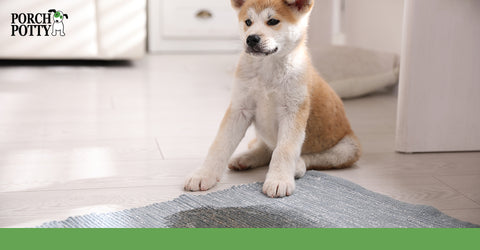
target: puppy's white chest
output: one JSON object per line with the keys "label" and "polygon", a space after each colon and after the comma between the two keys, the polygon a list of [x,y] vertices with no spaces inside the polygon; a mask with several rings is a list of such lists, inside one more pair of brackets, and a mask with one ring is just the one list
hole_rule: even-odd
{"label": "puppy's white chest", "polygon": [[279,102],[277,94],[275,92],[265,91],[258,91],[256,95],[256,103],[255,118],[254,123],[257,135],[271,148],[274,149],[277,143],[278,131],[278,108]]}
{"label": "puppy's white chest", "polygon": [[238,87],[234,93],[245,97],[244,101],[247,107],[254,103],[254,123],[257,135],[261,139],[272,149],[276,148],[279,128],[279,123],[287,113],[292,112],[303,102],[306,96],[307,92],[305,85],[298,82],[299,76],[303,71],[303,64],[286,61],[279,62],[274,60],[268,61],[241,61],[241,77],[238,82]]}

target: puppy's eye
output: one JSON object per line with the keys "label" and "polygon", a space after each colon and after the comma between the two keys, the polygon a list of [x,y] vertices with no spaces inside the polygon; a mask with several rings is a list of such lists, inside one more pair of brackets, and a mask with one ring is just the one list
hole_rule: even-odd
{"label": "puppy's eye", "polygon": [[252,24],[252,21],[249,19],[248,18],[245,22],[245,23],[249,28]]}
{"label": "puppy's eye", "polygon": [[280,23],[280,21],[276,19],[271,19],[267,21],[267,25],[272,26],[274,26]]}

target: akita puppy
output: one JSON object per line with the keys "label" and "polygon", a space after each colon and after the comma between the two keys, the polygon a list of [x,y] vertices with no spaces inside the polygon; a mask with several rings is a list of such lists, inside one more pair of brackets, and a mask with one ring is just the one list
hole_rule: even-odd
{"label": "akita puppy", "polygon": [[[269,169],[263,187],[263,192],[269,197],[283,197],[293,194],[295,187],[295,178],[300,178],[310,169],[321,170],[351,167],[359,159],[361,152],[360,145],[346,117],[341,99],[318,74],[312,65],[306,44],[308,21],[314,0],[231,0],[232,5],[237,11],[244,48],[237,68],[235,81],[232,92],[231,103],[224,117],[217,135],[202,166],[192,173],[185,182],[185,190],[193,191],[208,190],[220,180],[226,166],[233,170],[244,170],[268,165]],[[248,128],[253,122],[257,138],[251,143],[248,151],[229,160]]]}

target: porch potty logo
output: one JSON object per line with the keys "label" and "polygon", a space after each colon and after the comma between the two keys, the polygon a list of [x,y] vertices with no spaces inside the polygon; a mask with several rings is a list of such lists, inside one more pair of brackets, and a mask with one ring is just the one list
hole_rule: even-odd
{"label": "porch potty logo", "polygon": [[59,10],[51,9],[46,13],[11,13],[11,36],[57,36],[58,33],[61,36],[65,36],[64,20],[68,19],[68,15]]}

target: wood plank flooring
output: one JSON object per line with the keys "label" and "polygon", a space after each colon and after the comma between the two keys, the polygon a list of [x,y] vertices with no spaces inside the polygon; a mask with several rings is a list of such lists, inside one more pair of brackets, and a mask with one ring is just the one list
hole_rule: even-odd
{"label": "wood plank flooring", "polygon": [[[67,65],[39,62],[24,66],[9,62],[0,62],[0,227],[31,227],[50,220],[60,220],[66,217],[94,212],[117,211],[172,199],[184,193],[182,187],[185,176],[202,162],[229,101],[230,89],[237,55],[151,55],[139,61],[130,63],[71,63]],[[364,155],[355,168],[326,172],[347,179],[374,191],[408,202],[432,205],[453,217],[480,224],[480,153],[410,154],[398,154],[394,152],[394,139],[396,112],[396,97],[386,92],[344,102],[349,118],[364,147]],[[216,191],[238,184],[263,181],[267,168],[261,168],[245,172],[227,171],[221,183],[211,191]],[[249,140],[255,136],[250,129],[237,151],[245,150]]]}

